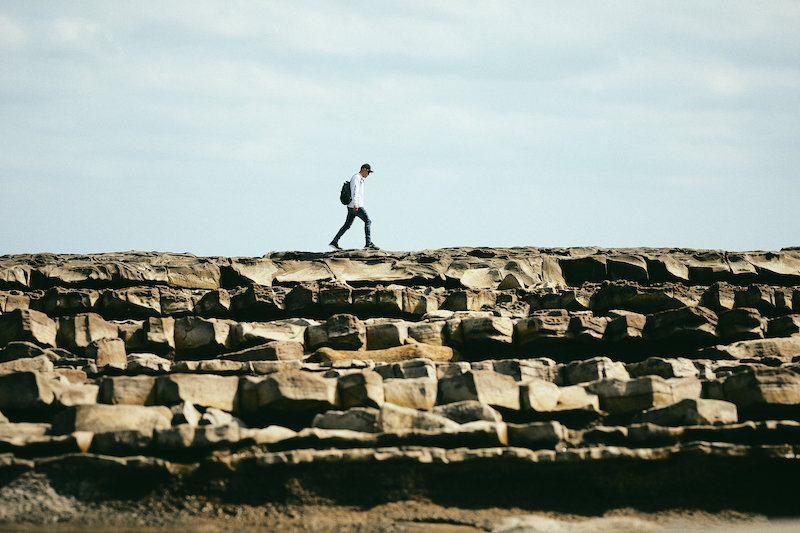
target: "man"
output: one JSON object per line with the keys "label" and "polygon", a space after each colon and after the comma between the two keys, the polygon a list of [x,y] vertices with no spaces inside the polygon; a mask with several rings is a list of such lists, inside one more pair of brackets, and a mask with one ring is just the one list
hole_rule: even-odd
{"label": "man", "polygon": [[370,164],[365,163],[361,167],[360,171],[352,176],[350,181],[351,201],[347,206],[347,216],[345,222],[329,245],[338,251],[342,250],[338,243],[339,239],[351,226],[355,218],[358,217],[363,220],[364,224],[366,242],[365,249],[380,250],[371,240],[371,221],[364,207],[364,181],[372,172]]}

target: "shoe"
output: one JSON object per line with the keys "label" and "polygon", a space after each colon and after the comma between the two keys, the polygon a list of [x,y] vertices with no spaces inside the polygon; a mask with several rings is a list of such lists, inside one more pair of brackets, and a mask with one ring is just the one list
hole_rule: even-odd
{"label": "shoe", "polygon": [[364,249],[373,250],[380,250],[380,248],[373,243],[368,243],[364,248]]}
{"label": "shoe", "polygon": [[328,244],[337,251],[342,251],[342,248],[336,242],[332,242]]}

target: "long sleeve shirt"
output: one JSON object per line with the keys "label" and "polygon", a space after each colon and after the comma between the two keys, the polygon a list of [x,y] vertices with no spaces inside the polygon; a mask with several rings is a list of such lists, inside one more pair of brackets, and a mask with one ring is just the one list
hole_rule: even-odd
{"label": "long sleeve shirt", "polygon": [[350,181],[351,201],[348,205],[349,209],[358,206],[359,208],[364,207],[364,179],[358,172],[352,176]]}

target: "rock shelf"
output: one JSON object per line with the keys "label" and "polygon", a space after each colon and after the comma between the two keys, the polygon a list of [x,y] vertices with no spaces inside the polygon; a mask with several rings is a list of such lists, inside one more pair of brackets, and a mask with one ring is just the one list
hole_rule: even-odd
{"label": "rock shelf", "polygon": [[[42,475],[69,497],[131,499],[166,491],[234,502],[329,502],[365,505],[418,497],[452,505],[501,505],[577,511],[611,506],[737,508],[780,514],[796,514],[796,505],[777,488],[798,474],[800,446],[800,249],[742,253],[672,249],[619,249],[455,248],[417,252],[272,253],[261,258],[230,258],[136,252],[79,256],[46,254],[0,256],[0,487],[28,475]],[[20,520],[13,512],[0,512],[0,519]]]}

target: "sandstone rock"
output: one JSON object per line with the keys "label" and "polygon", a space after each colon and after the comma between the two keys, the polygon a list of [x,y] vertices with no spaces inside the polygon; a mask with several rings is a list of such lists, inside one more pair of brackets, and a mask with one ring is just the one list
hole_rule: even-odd
{"label": "sandstone rock", "polygon": [[408,336],[412,339],[420,343],[430,345],[441,346],[446,343],[445,334],[445,321],[427,321],[425,322],[413,323],[408,326]]}
{"label": "sandstone rock", "polygon": [[643,337],[643,330],[646,324],[646,317],[640,314],[628,311],[615,310],[611,312],[613,316],[611,318],[603,332],[603,340],[612,343],[637,341]]}
{"label": "sandstone rock", "polygon": [[[786,337],[800,335],[800,314],[792,314],[775,318],[769,321],[767,331],[768,337]],[[800,307],[795,309],[800,310]]]}
{"label": "sandstone rock", "polygon": [[529,346],[538,342],[550,342],[565,339],[571,318],[568,312],[564,310],[553,310],[551,311],[536,311],[527,319],[520,320],[515,326],[515,332],[520,346]]}
{"label": "sandstone rock", "polygon": [[168,408],[161,406],[146,407],[135,405],[111,405],[97,404],[95,405],[81,405],[68,408],[57,415],[53,421],[53,433],[58,434],[64,434],[76,431],[87,431],[97,433],[134,430],[145,434],[149,434],[158,429],[165,429],[170,427],[171,414]]}
{"label": "sandstone rock", "polygon": [[640,256],[624,254],[614,254],[607,257],[606,262],[606,266],[608,277],[612,280],[628,280],[643,283],[647,282],[649,278],[648,271],[648,265],[644,258]]}
{"label": "sandstone rock", "polygon": [[473,400],[466,400],[468,401],[455,402],[434,407],[430,413],[447,418],[461,424],[477,421],[502,422],[502,416],[494,409],[489,406]]}
{"label": "sandstone rock", "polygon": [[380,407],[384,402],[384,395],[383,380],[380,374],[374,371],[366,370],[360,372],[346,375],[339,378],[337,386],[340,405],[346,409],[352,407]]}
{"label": "sandstone rock", "polygon": [[368,322],[366,326],[367,349],[370,350],[380,349],[398,346],[405,344],[408,336],[408,323],[400,321],[392,321],[390,322]]}
{"label": "sandstone rock", "polygon": [[306,344],[311,350],[320,347],[328,347],[341,350],[358,350],[366,346],[366,327],[357,317],[347,314],[338,314],[331,317],[323,324],[308,327],[306,338]]}
{"label": "sandstone rock", "polygon": [[148,452],[153,440],[152,433],[144,432],[135,430],[118,430],[95,433],[90,433],[92,437],[90,449],[92,453],[105,455],[118,456],[124,456],[143,455]]}
{"label": "sandstone rock", "polygon": [[691,378],[680,378],[664,379],[658,376],[646,376],[630,380],[623,380],[611,378],[596,381],[587,385],[586,389],[600,397],[600,408],[613,414],[631,413],[669,404],[688,398],[700,398],[702,386],[699,380]]}
{"label": "sandstone rock", "polygon": [[609,319],[605,317],[598,317],[586,315],[576,315],[571,318],[567,330],[566,337],[572,340],[584,343],[599,342],[603,338]]}
{"label": "sandstone rock", "polygon": [[772,287],[759,285],[749,285],[746,289],[738,291],[735,296],[735,302],[734,304],[736,308],[748,308],[755,309],[759,312],[766,315],[774,315],[776,310],[775,291]]}
{"label": "sandstone rock", "polygon": [[538,412],[547,412],[555,410],[560,396],[560,391],[558,386],[548,381],[533,379],[520,384],[520,390],[521,408],[524,410],[532,410]]}
{"label": "sandstone rock", "polygon": [[183,402],[179,404],[173,405],[170,409],[172,416],[171,422],[173,426],[184,424],[187,424],[191,426],[199,426],[202,415],[194,406],[191,402]]}
{"label": "sandstone rock", "polygon": [[397,432],[411,429],[432,430],[454,430],[458,428],[458,424],[450,419],[431,413],[427,412],[400,406],[390,403],[386,403],[380,408],[379,427],[381,432]]}
{"label": "sandstone rock", "polygon": [[229,316],[231,307],[231,297],[228,291],[220,288],[206,293],[198,300],[193,309],[194,313],[202,317],[209,318],[220,318]]}
{"label": "sandstone rock", "polygon": [[519,410],[520,406],[520,397],[519,386],[513,378],[491,371],[470,371],[463,374],[439,380],[439,401],[444,404],[466,400],[475,400],[493,406]]}
{"label": "sandstone rock", "polygon": [[152,376],[141,375],[139,376],[126,376],[104,377],[100,384],[100,390],[98,398],[101,403],[109,404],[154,405],[158,403],[156,392],[156,378]]}
{"label": "sandstone rock", "polygon": [[384,400],[393,404],[414,409],[429,410],[433,408],[437,401],[438,385],[436,379],[424,378],[409,378],[401,379],[383,379]]}
{"label": "sandstone rock", "polygon": [[6,362],[0,363],[0,374],[6,374],[14,372],[28,372],[51,373],[54,369],[54,365],[46,355],[43,354],[38,356],[16,359]]}
{"label": "sandstone rock", "polygon": [[230,335],[231,331],[231,322],[215,319],[205,319],[197,317],[183,317],[176,320],[174,326],[174,337],[175,347],[178,352],[204,356],[217,354],[226,351],[231,345]]}
{"label": "sandstone rock", "polygon": [[153,353],[164,355],[174,352],[175,348],[175,319],[166,317],[148,317],[143,324],[145,346]]}
{"label": "sandstone rock", "polygon": [[283,295],[271,287],[267,287],[253,284],[247,287],[245,291],[234,294],[231,298],[231,311],[235,316],[245,318],[251,320],[261,320],[273,318],[281,313],[283,309]]}
{"label": "sandstone rock", "polygon": [[243,421],[226,412],[212,407],[208,407],[203,414],[198,425],[213,426],[219,426],[236,425],[240,427],[247,427]]}
{"label": "sandstone rock", "polygon": [[193,314],[196,305],[202,296],[196,292],[187,289],[177,290],[165,287],[158,287],[160,301],[161,315],[165,317],[184,316]]}
{"label": "sandstone rock", "polygon": [[94,307],[105,316],[130,318],[134,317],[161,316],[161,297],[158,289],[151,287],[135,287],[131,288],[103,291]]}
{"label": "sandstone rock", "polygon": [[[228,267],[245,285],[255,284],[263,286],[271,286],[273,282],[275,274],[282,270],[272,261],[264,258],[246,258],[239,257],[232,258]],[[222,274],[225,275],[227,269],[221,269]]]}
{"label": "sandstone rock", "polygon": [[701,307],[686,307],[679,309],[660,312],[648,316],[643,335],[649,340],[673,343],[684,342],[700,344],[713,344],[717,339],[716,335],[717,317],[712,311]]}
{"label": "sandstone rock", "polygon": [[162,452],[183,453],[187,450],[194,450],[198,451],[219,448],[225,448],[239,442],[246,430],[235,424],[216,426],[209,425],[199,426],[194,426],[187,424],[182,424],[177,426],[157,429],[153,435],[153,447]]}
{"label": "sandstone rock", "polygon": [[396,285],[390,285],[389,287],[383,288],[371,288],[353,289],[352,294],[352,302],[353,308],[359,312],[366,312],[372,314],[396,315],[402,312],[403,304],[403,288]]}
{"label": "sandstone rock", "polygon": [[257,387],[256,410],[266,408],[284,411],[325,410],[331,409],[337,405],[337,381],[306,372],[300,371],[286,371],[267,376]]}
{"label": "sandstone rock", "polygon": [[440,308],[453,311],[479,311],[485,308],[490,308],[494,306],[496,302],[496,297],[494,293],[484,290],[458,290],[450,293],[441,304]]}
{"label": "sandstone rock", "polygon": [[417,344],[410,344],[381,350],[356,351],[336,350],[329,348],[319,348],[308,360],[321,362],[328,361],[351,360],[370,360],[380,362],[398,361],[425,358],[436,362],[453,360],[456,354],[452,348],[444,346],[436,346]]}
{"label": "sandstone rock", "polygon": [[292,341],[270,341],[263,344],[235,352],[231,352],[223,355],[222,358],[226,360],[239,361],[263,361],[302,360],[304,356],[303,344]]}
{"label": "sandstone rock", "polygon": [[574,386],[559,387],[559,394],[557,403],[552,411],[580,411],[592,413],[600,413],[600,399],[598,395],[588,392],[585,387],[576,385]]}
{"label": "sandstone rock", "polygon": [[607,259],[605,255],[596,254],[583,257],[567,258],[559,258],[558,262],[565,280],[571,285],[575,286],[579,286],[585,282],[601,282],[607,279]]}
{"label": "sandstone rock", "polygon": [[318,299],[319,304],[323,309],[330,310],[339,310],[349,308],[352,304],[352,288],[346,285],[324,285],[319,288]]}
{"label": "sandstone rock", "polygon": [[97,399],[100,386],[87,383],[73,383],[64,377],[57,374],[53,374],[49,383],[50,388],[52,389],[55,397],[54,405],[57,407],[70,407],[80,405],[88,405],[97,403]]}
{"label": "sandstone rock", "polygon": [[466,318],[461,321],[462,342],[465,346],[473,349],[480,348],[494,347],[511,344],[513,340],[514,324],[511,319],[503,317],[496,317],[486,317]]}
{"label": "sandstone rock", "polygon": [[8,374],[0,375],[0,411],[4,412],[11,409],[35,409],[50,406],[55,401],[55,394],[51,385],[52,379],[46,375],[38,372],[15,372]]}
{"label": "sandstone rock", "polygon": [[623,363],[613,361],[607,357],[596,357],[583,361],[575,362],[565,365],[561,371],[564,384],[571,385],[608,378],[613,378],[621,380],[626,380],[630,377]]}
{"label": "sandstone rock", "polygon": [[551,359],[545,358],[537,358],[535,359],[511,359],[491,360],[491,370],[503,374],[510,376],[519,382],[531,379],[539,379],[554,382],[558,379],[559,369],[555,362]]}
{"label": "sandstone rock", "polygon": [[744,359],[767,358],[777,358],[788,362],[794,357],[800,355],[800,337],[781,337],[783,338],[746,340],[726,345],[719,345],[707,348],[700,352],[700,357],[714,359]]}
{"label": "sandstone rock", "polygon": [[239,384],[239,378],[234,376],[225,376],[194,374],[171,374],[158,377],[156,382],[158,402],[163,405],[171,405],[181,403],[185,401],[197,406],[212,407],[225,411],[233,411],[238,408],[238,400],[237,396]]}
{"label": "sandstone rock", "polygon": [[757,309],[740,307],[732,310],[726,311],[719,315],[719,319],[717,327],[717,334],[722,342],[729,342],[742,340],[757,339],[763,338],[767,324],[767,320],[763,318]]}
{"label": "sandstone rock", "polygon": [[28,341],[43,346],[56,347],[56,323],[42,312],[29,309],[17,309],[0,315],[0,346],[4,346],[13,341]]}
{"label": "sandstone rock", "polygon": [[536,422],[522,425],[514,424],[508,424],[507,427],[509,445],[536,449],[541,448],[553,447],[567,439],[567,429],[558,422],[552,421],[550,422]]}
{"label": "sandstone rock", "polygon": [[751,370],[734,374],[728,377],[724,382],[723,388],[725,399],[734,403],[741,408],[757,405],[800,405],[800,374],[781,369],[751,369]]}
{"label": "sandstone rock", "polygon": [[100,296],[99,292],[91,289],[69,289],[61,287],[52,287],[45,292],[44,296],[40,299],[39,303],[43,312],[50,316],[56,316],[71,315],[93,311],[96,304]]}
{"label": "sandstone rock", "polygon": [[381,412],[379,409],[368,407],[356,407],[343,411],[327,411],[316,415],[312,423],[312,427],[324,429],[358,431],[356,432],[376,433],[381,431],[380,416]]}
{"label": "sandstone rock", "polygon": [[626,367],[631,377],[636,378],[649,375],[655,375],[667,379],[675,377],[699,377],[699,372],[693,361],[683,358],[666,358],[652,357],[641,362],[628,364]]}
{"label": "sandstone rock", "polygon": [[703,294],[701,300],[701,305],[719,313],[733,308],[735,304],[736,294],[736,290],[731,284],[718,282],[711,285]]}
{"label": "sandstone rock", "polygon": [[39,346],[33,343],[25,341],[12,341],[6,345],[4,349],[0,349],[0,362],[6,362],[18,359],[29,358],[44,355],[53,360],[57,360],[58,356],[51,350]]}
{"label": "sandstone rock", "polygon": [[99,315],[95,313],[84,313],[72,317],[60,318],[58,324],[58,345],[80,355],[84,354],[86,347],[94,341],[102,339],[118,337],[118,329],[116,325],[106,321]]}
{"label": "sandstone rock", "polygon": [[220,270],[218,266],[207,262],[199,262],[188,266],[168,266],[166,274],[168,284],[172,287],[196,289],[215,289],[220,287]]}
{"label": "sandstone rock", "polygon": [[303,343],[307,327],[317,323],[303,319],[285,319],[266,322],[245,322],[232,324],[231,331],[231,346],[239,348],[255,346],[274,341]]}
{"label": "sandstone rock", "polygon": [[106,338],[93,341],[85,348],[85,355],[89,358],[95,360],[98,367],[109,366],[124,369],[127,365],[127,357],[124,340],[117,338]]}
{"label": "sandstone rock", "polygon": [[650,409],[634,417],[637,422],[649,423],[666,426],[705,425],[737,423],[738,419],[736,405],[725,401],[709,399],[689,398],[670,405]]}
{"label": "sandstone rock", "polygon": [[142,353],[132,353],[127,356],[127,370],[132,373],[151,374],[162,374],[170,371],[172,364],[170,360],[158,356],[154,354]]}

